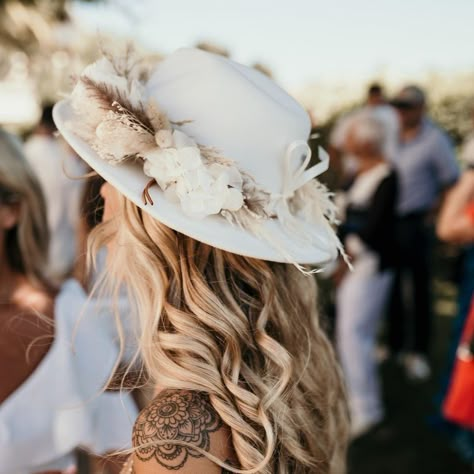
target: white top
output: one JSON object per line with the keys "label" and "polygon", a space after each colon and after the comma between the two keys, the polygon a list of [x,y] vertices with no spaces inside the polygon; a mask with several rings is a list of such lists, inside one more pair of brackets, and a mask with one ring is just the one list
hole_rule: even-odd
{"label": "white top", "polygon": [[64,285],[55,303],[55,338],[51,348],[30,377],[9,397],[0,406],[0,474],[29,474],[47,469],[63,469],[74,463],[73,451],[80,446],[96,454],[100,454],[119,449],[129,448],[133,424],[138,412],[130,394],[101,391],[107,381],[119,353],[117,344],[111,335],[110,318],[91,310],[80,314],[88,298],[78,283],[70,279]]}
{"label": "white top", "polygon": [[48,216],[48,224],[51,236],[49,253],[48,276],[57,282],[61,282],[66,274],[71,270],[76,256],[76,240],[80,202],[83,188],[85,183],[84,179],[70,179],[82,177],[86,172],[86,166],[61,139],[45,135],[33,135],[25,144],[25,153],[29,163],[35,172],[40,182],[45,197]]}

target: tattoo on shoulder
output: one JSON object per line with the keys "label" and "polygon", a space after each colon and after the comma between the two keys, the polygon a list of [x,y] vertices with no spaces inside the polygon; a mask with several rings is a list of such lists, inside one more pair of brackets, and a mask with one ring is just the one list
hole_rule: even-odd
{"label": "tattoo on shoulder", "polygon": [[184,466],[189,456],[197,458],[204,456],[196,450],[178,443],[186,442],[209,452],[210,446],[210,433],[220,430],[222,423],[211,404],[207,395],[197,392],[178,390],[163,390],[155,399],[150,406],[141,412],[135,424],[133,432],[133,445],[137,448],[135,455],[141,461],[155,460],[164,467],[170,470],[177,470]]}

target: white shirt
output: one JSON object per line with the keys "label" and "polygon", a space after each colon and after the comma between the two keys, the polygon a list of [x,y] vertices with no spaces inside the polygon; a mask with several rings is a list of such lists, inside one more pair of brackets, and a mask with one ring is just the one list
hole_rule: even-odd
{"label": "white shirt", "polygon": [[86,171],[84,163],[69,150],[61,139],[46,135],[33,135],[25,144],[25,152],[29,163],[35,172],[40,182],[45,197],[48,216],[48,224],[51,236],[49,254],[48,275],[53,281],[60,282],[72,268],[75,260],[77,240],[76,234],[78,225],[80,201],[84,184],[84,179],[71,179],[71,177],[82,177]]}
{"label": "white shirt", "polygon": [[399,181],[399,189],[397,209],[399,215],[403,216],[413,213],[426,213],[432,208],[443,189],[455,183],[459,176],[459,169],[452,144],[446,133],[428,119],[425,118],[417,135],[407,142],[399,143],[396,157],[391,160],[398,173]]}
{"label": "white shirt", "polygon": [[[64,469],[74,462],[73,452],[78,447],[83,447],[98,455],[111,451],[130,448],[133,423],[137,415],[137,410],[130,394],[102,391],[120,354],[117,342],[111,335],[110,323],[114,321],[104,305],[98,306],[88,300],[80,285],[75,280],[69,280],[64,285],[55,303],[55,338],[51,347],[39,365],[26,381],[0,405],[0,474],[29,474],[45,470]],[[87,311],[82,311],[87,303]]]}

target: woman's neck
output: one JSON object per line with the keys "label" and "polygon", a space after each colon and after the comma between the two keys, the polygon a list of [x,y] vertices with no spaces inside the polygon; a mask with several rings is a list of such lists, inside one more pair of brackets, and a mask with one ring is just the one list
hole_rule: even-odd
{"label": "woman's neck", "polygon": [[5,302],[10,302],[21,279],[21,276],[11,268],[4,253],[0,254],[0,301]]}

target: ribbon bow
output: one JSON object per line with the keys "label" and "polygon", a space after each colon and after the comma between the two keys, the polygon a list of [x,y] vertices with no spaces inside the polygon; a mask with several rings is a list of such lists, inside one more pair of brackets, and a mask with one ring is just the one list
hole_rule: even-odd
{"label": "ribbon bow", "polygon": [[[288,199],[292,197],[295,191],[308,182],[328,170],[329,166],[329,155],[322,147],[318,147],[320,162],[310,168],[306,169],[311,159],[312,152],[307,142],[303,140],[293,141],[288,147],[284,159],[284,168],[283,191],[279,197],[283,197],[284,199]],[[299,160],[295,167],[295,160]]]}

